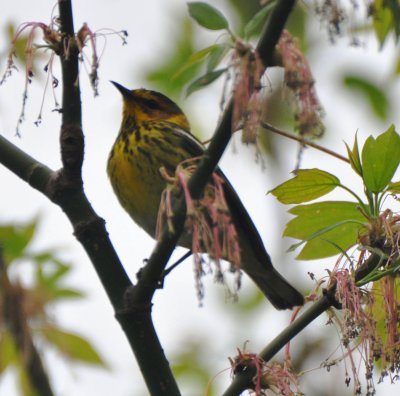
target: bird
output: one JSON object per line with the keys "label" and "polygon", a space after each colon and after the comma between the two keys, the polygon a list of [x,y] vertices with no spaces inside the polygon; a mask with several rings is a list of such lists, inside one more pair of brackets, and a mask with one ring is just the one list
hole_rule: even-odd
{"label": "bird", "polygon": [[[167,183],[165,179],[159,172],[162,167],[173,174],[178,164],[187,159],[201,156],[206,148],[190,131],[190,127],[187,117],[176,103],[161,93],[143,88],[131,90],[116,82],[111,81],[122,95],[123,105],[121,126],[117,137],[108,158],[107,171],[112,187],[121,205],[135,222],[155,239],[157,220],[161,197]],[[273,266],[271,259],[251,218],[231,184],[219,168],[216,171],[222,179],[225,198],[237,232],[240,251],[240,267],[254,282],[276,309],[290,309],[305,303],[302,294],[291,285]],[[191,237],[185,231],[177,243],[186,248],[191,248]]]}

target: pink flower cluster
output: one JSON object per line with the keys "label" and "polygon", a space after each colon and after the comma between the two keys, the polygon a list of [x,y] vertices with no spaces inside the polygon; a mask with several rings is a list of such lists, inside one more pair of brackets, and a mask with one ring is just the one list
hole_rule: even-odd
{"label": "pink flower cluster", "polygon": [[322,109],[317,97],[314,85],[314,81],[308,64],[303,54],[290,34],[284,30],[278,43],[277,48],[281,58],[282,65],[284,68],[284,80],[287,87],[292,94],[295,117],[295,126],[301,136],[308,137],[320,137],[324,132],[324,127],[321,120]]}
{"label": "pink flower cluster", "polygon": [[[201,278],[204,273],[202,253],[207,253],[215,265],[215,277],[217,281],[225,283],[224,276],[220,261],[225,258],[231,265],[231,271],[236,274],[236,291],[240,285],[240,252],[237,234],[225,199],[223,179],[218,174],[214,173],[211,181],[207,186],[202,197],[197,200],[192,199],[188,186],[188,181],[194,170],[199,158],[191,158],[180,163],[176,169],[174,177],[169,176],[163,168],[161,171],[164,177],[168,182],[167,188],[163,191],[158,218],[156,234],[159,238],[165,219],[170,230],[173,230],[172,218],[173,214],[173,199],[181,187],[185,197],[187,214],[184,233],[191,236],[191,248],[194,259],[195,276],[199,299],[203,297],[204,292]],[[187,238],[186,234],[182,238]]]}

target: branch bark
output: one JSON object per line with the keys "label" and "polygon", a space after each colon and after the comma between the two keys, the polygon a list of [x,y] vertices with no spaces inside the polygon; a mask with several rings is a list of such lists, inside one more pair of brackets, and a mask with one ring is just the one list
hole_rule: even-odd
{"label": "branch bark", "polygon": [[[65,191],[66,197],[60,205],[69,219],[74,229],[74,233],[82,244],[94,266],[108,296],[115,309],[122,309],[124,302],[124,293],[131,283],[108,237],[105,227],[104,220],[97,216],[84,193],[83,189]],[[0,135],[0,162],[12,172],[51,200],[60,193],[57,189],[59,173],[50,169],[24,152]]]}

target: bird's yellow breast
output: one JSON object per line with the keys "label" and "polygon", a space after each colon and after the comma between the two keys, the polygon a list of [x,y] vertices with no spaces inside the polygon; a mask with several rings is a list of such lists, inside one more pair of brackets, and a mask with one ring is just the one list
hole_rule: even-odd
{"label": "bird's yellow breast", "polygon": [[110,154],[108,162],[107,170],[113,189],[121,204],[138,225],[145,229],[145,231],[154,237],[155,233],[156,224],[161,195],[166,183],[160,174],[159,170],[162,165],[159,158],[153,154],[155,150],[156,136],[151,136],[144,131],[140,129],[133,130],[128,134],[120,134],[115,143]]}

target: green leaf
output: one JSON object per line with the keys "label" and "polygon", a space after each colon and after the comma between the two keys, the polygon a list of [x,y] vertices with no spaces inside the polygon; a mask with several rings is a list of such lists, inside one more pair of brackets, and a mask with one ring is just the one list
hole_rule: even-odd
{"label": "green leaf", "polygon": [[345,76],[343,80],[345,86],[350,89],[363,95],[367,100],[370,106],[374,112],[377,117],[384,120],[387,118],[389,109],[390,107],[390,103],[384,90],[380,87],[365,78],[362,78],[358,76]]}
{"label": "green leaf", "polygon": [[18,386],[20,390],[20,395],[25,396],[40,396],[40,394],[33,386],[30,380],[29,379],[27,372],[22,361],[22,357],[21,356],[20,361],[20,362],[17,367]]}
{"label": "green leaf", "polygon": [[259,35],[263,26],[268,15],[275,5],[275,2],[271,2],[268,4],[255,14],[252,18],[246,25],[244,28],[244,36],[245,38],[249,38],[256,35]]}
{"label": "green leaf", "polygon": [[17,355],[14,342],[12,337],[10,333],[3,328],[1,332],[0,341],[0,375],[12,365],[17,362]]}
{"label": "green leaf", "polygon": [[[376,327],[378,334],[379,339],[382,344],[384,350],[390,350],[390,348],[394,348],[393,342],[387,328],[387,311],[381,308],[387,304],[386,296],[381,291],[385,289],[383,285],[384,280],[382,279],[377,282],[374,282],[372,292],[374,296],[374,300],[373,305],[371,312],[376,323]],[[394,277],[393,280],[394,284],[393,293],[394,296],[398,296],[400,292],[400,282],[398,278]],[[375,364],[381,372],[383,369],[382,359],[378,359]]]}
{"label": "green leaf", "polygon": [[350,150],[349,146],[345,143],[349,158],[351,166],[356,173],[362,177],[362,168],[357,139],[357,134],[356,134],[354,142],[353,148],[354,149]]}
{"label": "green leaf", "polygon": [[3,247],[4,251],[4,258],[6,263],[9,264],[14,260],[23,256],[25,250],[33,238],[35,233],[37,224],[37,219],[29,223],[22,225],[15,226],[15,225],[4,226],[0,227],[0,243]]}
{"label": "green leaf", "polygon": [[64,355],[71,359],[85,363],[106,367],[105,363],[98,353],[88,341],[81,337],[75,334],[67,332],[53,326],[47,326],[41,329],[41,333],[46,340],[60,351]]}
{"label": "green leaf", "polygon": [[206,3],[200,2],[189,2],[188,5],[189,15],[198,23],[202,26],[208,29],[212,30],[216,30],[229,29],[229,24],[227,20],[223,14],[219,10],[212,6]]}
{"label": "green leaf", "polygon": [[[182,21],[178,19],[176,24],[179,28],[174,36],[170,37],[170,44],[168,50],[168,55],[160,57],[159,61],[152,64],[145,68],[146,72],[145,79],[155,88],[173,99],[178,103],[181,98],[184,87],[198,74],[199,64],[195,64],[187,68],[178,75],[177,72],[191,55],[195,52],[194,43],[193,23],[187,18]],[[170,76],[174,76],[173,80]]]}
{"label": "green leaf", "polygon": [[[366,219],[358,209],[358,204],[354,202],[342,201],[326,201],[303,205],[297,205],[288,211],[296,217],[289,221],[286,226],[283,235],[304,241],[315,235],[313,239],[307,241],[300,253],[296,258],[300,260],[310,260],[333,256],[347,249],[356,243],[360,231],[363,227],[360,223],[365,223]],[[319,231],[327,229],[327,231],[315,236]]]}
{"label": "green leaf", "polygon": [[389,9],[383,6],[383,0],[375,0],[374,4],[373,21],[373,25],[376,35],[381,47],[382,47],[387,37],[391,30],[393,22],[392,18],[392,14]]}
{"label": "green leaf", "polygon": [[213,48],[217,46],[217,44],[210,46],[196,52],[191,55],[182,66],[172,77],[172,79],[175,79],[185,71],[193,66],[198,64],[204,60],[205,58],[209,56],[210,52],[212,52]]}
{"label": "green leaf", "polygon": [[394,72],[395,77],[399,77],[398,76],[400,73],[400,57],[397,57],[395,65]]}
{"label": "green leaf", "polygon": [[[290,246],[287,251],[291,252],[295,250],[299,247],[308,243],[309,242],[314,241],[318,238],[322,236],[322,240],[327,242],[335,248],[337,254],[347,252],[341,246],[331,239],[328,240],[323,237],[324,236],[331,231],[349,223],[353,223],[364,226],[364,222],[362,225],[358,221],[350,220],[344,220],[336,222],[317,231],[301,241]],[[315,253],[314,249],[312,253]],[[319,258],[321,257],[316,257]]]}
{"label": "green leaf", "polygon": [[226,43],[221,43],[223,44],[219,44],[212,46],[214,47],[210,53],[209,53],[206,71],[209,72],[215,69],[220,63],[231,48],[230,44]]}
{"label": "green leaf", "polygon": [[48,297],[52,299],[51,300],[69,299],[82,298],[85,296],[84,293],[75,289],[63,288],[56,288],[58,289],[51,290],[51,296]]}
{"label": "green leaf", "polygon": [[220,69],[209,72],[200,77],[189,84],[186,90],[186,96],[188,96],[194,92],[210,84],[220,77],[227,69],[223,68],[224,69]]}
{"label": "green leaf", "polygon": [[197,65],[203,61],[208,58],[207,71],[213,70],[226,54],[230,47],[227,43],[221,44],[215,44],[193,53],[171,78],[175,79],[183,73],[189,69]]}
{"label": "green leaf", "polygon": [[303,169],[296,171],[295,177],[283,183],[270,191],[281,203],[286,204],[303,203],[320,197],[330,192],[336,187],[340,185],[339,179],[335,176],[327,172],[315,168],[313,169]]}
{"label": "green leaf", "polygon": [[388,130],[377,137],[376,139],[371,136],[365,142],[362,152],[362,164],[364,184],[370,192],[377,193],[382,192],[391,180],[400,163],[400,136],[397,134],[393,125],[391,125]]}
{"label": "green leaf", "polygon": [[388,185],[387,191],[388,191],[395,194],[400,194],[400,181],[396,182],[390,182]]}
{"label": "green leaf", "polygon": [[400,5],[398,0],[375,0],[373,4],[373,25],[375,33],[382,48],[390,32],[393,31],[396,36],[396,40],[397,42],[400,32]]}
{"label": "green leaf", "polygon": [[38,271],[37,276],[38,274],[38,280],[48,284],[56,285],[58,283],[70,272],[72,268],[71,265],[65,264],[58,260],[53,256],[46,264],[44,274],[43,271]]}

